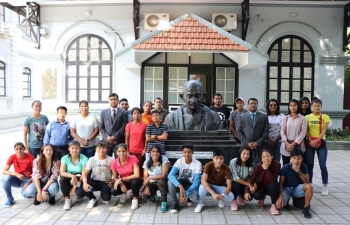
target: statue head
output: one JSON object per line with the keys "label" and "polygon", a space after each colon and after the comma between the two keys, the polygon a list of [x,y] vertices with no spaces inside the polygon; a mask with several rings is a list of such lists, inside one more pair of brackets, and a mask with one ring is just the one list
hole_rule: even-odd
{"label": "statue head", "polygon": [[191,80],[184,83],[183,88],[183,93],[182,93],[179,95],[182,100],[184,101],[186,106],[190,109],[196,109],[200,107],[201,107],[202,103],[206,96],[206,94],[204,91],[202,84],[198,81],[194,80]]}

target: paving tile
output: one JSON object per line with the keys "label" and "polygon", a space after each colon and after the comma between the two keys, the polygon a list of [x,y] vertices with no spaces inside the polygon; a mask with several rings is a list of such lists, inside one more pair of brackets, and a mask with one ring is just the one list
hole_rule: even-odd
{"label": "paving tile", "polygon": [[339,215],[331,215],[321,214],[318,216],[322,219],[327,223],[332,223],[345,224],[349,222],[341,216]]}
{"label": "paving tile", "polygon": [[26,225],[31,223],[33,219],[16,218],[15,218],[13,218],[9,220],[4,223],[4,225]]}

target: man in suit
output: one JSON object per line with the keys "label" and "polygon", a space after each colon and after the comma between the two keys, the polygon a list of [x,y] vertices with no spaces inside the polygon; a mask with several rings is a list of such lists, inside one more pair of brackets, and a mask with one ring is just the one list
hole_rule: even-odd
{"label": "man in suit", "polygon": [[265,140],[269,133],[269,127],[268,118],[266,114],[261,113],[257,111],[258,105],[258,100],[255,98],[250,98],[248,101],[248,112],[240,114],[238,118],[238,122],[236,130],[239,137],[240,137],[242,146],[248,146],[252,151],[252,156],[253,162],[257,165],[260,161],[261,153],[264,148],[266,148]]}
{"label": "man in suit", "polygon": [[126,111],[118,107],[118,100],[119,102],[118,96],[115,92],[109,95],[109,102],[110,108],[106,109],[101,112],[99,123],[99,127],[103,140],[108,142],[108,150],[107,154],[111,157],[117,144],[124,143],[125,139],[124,138],[125,127],[128,121],[128,115]]}

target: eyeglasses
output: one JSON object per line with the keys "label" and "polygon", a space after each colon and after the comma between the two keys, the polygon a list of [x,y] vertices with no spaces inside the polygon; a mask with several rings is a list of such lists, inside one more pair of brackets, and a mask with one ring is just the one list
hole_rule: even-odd
{"label": "eyeglasses", "polygon": [[276,104],[271,104],[268,106],[272,107],[276,107],[278,105]]}

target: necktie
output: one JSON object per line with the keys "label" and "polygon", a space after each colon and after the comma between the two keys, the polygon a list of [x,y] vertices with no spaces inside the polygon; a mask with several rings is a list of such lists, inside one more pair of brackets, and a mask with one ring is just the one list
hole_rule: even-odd
{"label": "necktie", "polygon": [[253,126],[254,128],[255,122],[255,114],[251,114],[251,118]]}
{"label": "necktie", "polygon": [[116,110],[115,109],[111,110],[113,111],[112,116],[112,121],[113,123],[116,116]]}

